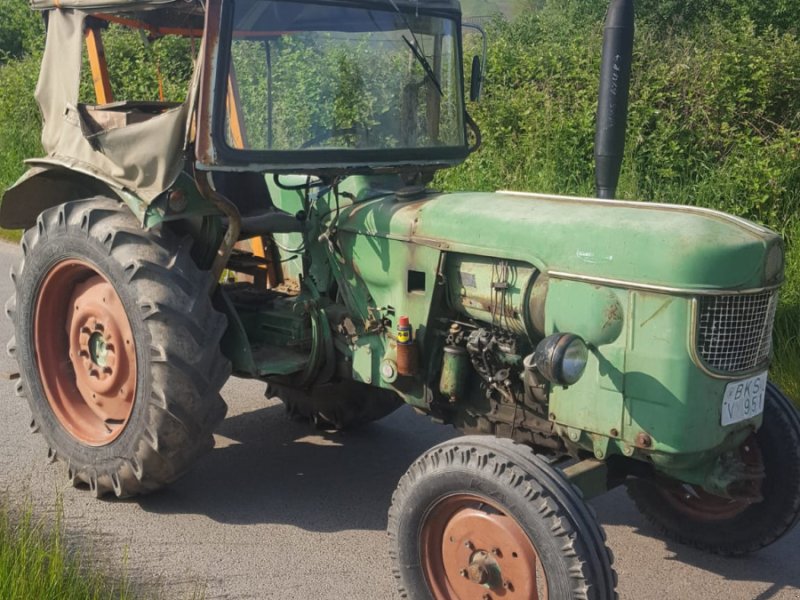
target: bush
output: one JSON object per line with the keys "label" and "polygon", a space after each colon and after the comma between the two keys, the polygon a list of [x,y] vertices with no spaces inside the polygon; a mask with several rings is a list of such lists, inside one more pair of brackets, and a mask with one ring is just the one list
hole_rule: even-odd
{"label": "bush", "polygon": [[[800,93],[800,43],[796,36],[771,29],[761,33],[750,20],[741,20],[736,26],[708,23],[703,35],[675,34],[666,45],[661,34],[646,24],[639,26],[634,63],[627,150],[618,196],[713,206],[761,222],[786,233],[798,218],[800,183]],[[459,168],[439,175],[439,183],[447,188],[491,190],[502,188],[532,189],[551,193],[592,194],[594,177],[593,150],[602,29],[600,20],[591,26],[578,25],[569,10],[546,9],[509,23],[497,22],[491,29],[489,69],[482,103],[469,107],[484,136],[484,148]]]}
{"label": "bush", "polygon": [[[698,205],[719,209],[763,223],[784,235],[788,241],[787,276],[775,330],[775,362],[771,375],[800,403],[800,85],[800,41],[791,27],[800,22],[800,3],[778,1],[777,10],[743,0],[689,2],[640,0],[637,4],[638,21],[626,155],[617,196]],[[497,21],[490,27],[489,72],[482,101],[469,109],[482,131],[485,146],[462,166],[438,175],[437,184],[446,189],[520,189],[563,194],[594,195],[593,147],[602,33],[601,3],[572,0],[558,3],[552,1],[512,23]]]}
{"label": "bush", "polygon": [[33,97],[39,70],[40,57],[29,55],[0,66],[0,132],[2,132],[2,143],[0,143],[0,189],[4,189],[11,185],[24,171],[23,160],[32,157],[41,156],[42,152],[40,141],[41,115]]}
{"label": "bush", "polygon": [[42,19],[40,15],[31,11],[26,2],[19,0],[0,0],[0,7],[3,17],[0,21],[0,65],[10,60],[18,59],[41,50],[43,43],[44,28]]}

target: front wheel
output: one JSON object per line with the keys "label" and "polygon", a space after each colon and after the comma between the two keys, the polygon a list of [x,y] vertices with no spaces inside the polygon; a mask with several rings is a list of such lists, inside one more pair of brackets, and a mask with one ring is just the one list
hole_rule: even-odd
{"label": "front wheel", "polygon": [[436,446],[417,460],[399,482],[389,514],[389,532],[394,570],[401,597],[414,599],[433,598],[437,600],[497,599],[608,600],[616,598],[616,578],[602,528],[573,487],[562,475],[527,448],[507,440],[480,436],[466,436]]}
{"label": "front wheel", "polygon": [[213,446],[212,429],[225,415],[225,406],[218,392],[231,370],[218,345],[226,325],[225,317],[213,309],[208,293],[211,275],[198,269],[190,255],[191,239],[179,239],[168,230],[143,231],[127,207],[110,199],[97,198],[63,204],[44,212],[22,239],[23,259],[11,275],[17,291],[6,306],[16,330],[8,349],[20,365],[19,393],[27,397],[32,413],[31,429],[42,433],[48,445],[50,458],[65,461],[72,483],[87,486],[99,496],[110,493],[123,497],[150,492],[178,478],[200,454]]}
{"label": "front wheel", "polygon": [[746,441],[742,449],[743,454],[756,457],[763,465],[765,476],[761,486],[762,501],[751,505],[745,501],[717,497],[688,484],[668,483],[637,479],[628,482],[628,492],[641,513],[667,538],[711,553],[729,556],[743,555],[754,552],[773,543],[790,531],[800,518],[800,415],[790,400],[773,384],[767,386],[763,423],[757,433]]}

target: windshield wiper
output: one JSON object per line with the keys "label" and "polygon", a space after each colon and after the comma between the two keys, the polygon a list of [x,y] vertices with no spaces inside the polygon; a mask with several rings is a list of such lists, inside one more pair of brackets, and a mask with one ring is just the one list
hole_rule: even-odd
{"label": "windshield wiper", "polygon": [[409,47],[430,80],[434,85],[442,98],[444,94],[440,84],[428,60],[419,49],[416,43],[413,43],[404,36],[401,37]]}
{"label": "windshield wiper", "polygon": [[433,83],[441,97],[445,97],[440,83],[430,63],[420,49],[420,45],[415,33],[406,16],[397,5],[395,0],[389,0],[390,3],[403,20],[405,25],[413,39],[413,44],[405,35],[401,37],[411,50],[414,56],[423,69],[430,81]]}

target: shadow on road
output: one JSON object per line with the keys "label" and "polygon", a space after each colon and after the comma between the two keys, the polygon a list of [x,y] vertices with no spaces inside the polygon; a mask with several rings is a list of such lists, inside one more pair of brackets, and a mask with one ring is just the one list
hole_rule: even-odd
{"label": "shadow on road", "polygon": [[769,600],[783,590],[800,590],[800,571],[797,567],[796,558],[800,529],[796,529],[771,546],[751,555],[737,558],[727,558],[714,555],[665,539],[637,510],[623,489],[619,489],[592,501],[600,522],[607,527],[618,525],[630,528],[637,535],[662,541],[666,549],[673,556],[667,556],[664,560],[687,564],[699,569],[719,575],[730,581],[739,581],[746,582],[759,581],[771,584],[769,588],[757,596],[752,600]]}
{"label": "shadow on road", "polygon": [[217,447],[183,478],[162,492],[137,500],[144,510],[156,513],[192,513],[205,515],[218,522],[235,524],[278,523],[291,525],[307,530],[325,532],[353,529],[385,530],[387,511],[398,480],[414,459],[433,445],[453,435],[453,429],[436,426],[405,408],[385,419],[354,432],[321,432],[304,423],[293,422],[286,418],[281,404],[227,418],[218,428]]}
{"label": "shadow on road", "polygon": [[[317,431],[305,423],[293,422],[286,418],[282,405],[272,405],[227,418],[218,428],[217,447],[183,478],[162,492],[136,500],[145,511],[162,514],[200,514],[222,523],[241,525],[269,523],[291,525],[307,531],[385,530],[387,512],[396,483],[411,462],[428,448],[455,435],[453,429],[434,425],[405,407],[387,418],[355,432],[331,433]],[[771,586],[754,600],[768,600],[782,590],[800,588],[800,573],[793,560],[799,535],[797,530],[779,543],[752,556],[740,559],[721,558],[666,541],[667,560],[687,564],[733,581],[763,581]],[[636,535],[661,540],[658,532],[642,518],[622,490],[618,489],[592,502],[603,525],[628,527]]]}

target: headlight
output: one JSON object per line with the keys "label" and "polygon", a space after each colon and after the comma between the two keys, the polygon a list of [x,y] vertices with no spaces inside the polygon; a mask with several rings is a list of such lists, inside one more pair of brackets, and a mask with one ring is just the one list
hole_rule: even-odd
{"label": "headlight", "polygon": [[571,385],[577,382],[584,373],[588,359],[588,347],[582,338],[574,334],[567,334],[559,333],[547,337],[539,343],[533,355],[532,364],[544,377],[553,383],[560,385]]}

